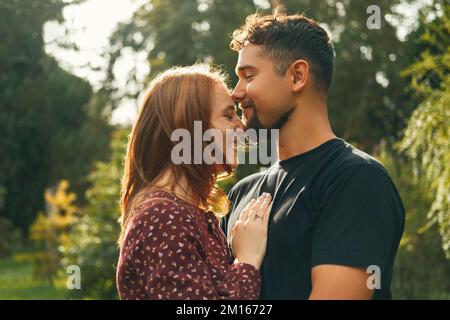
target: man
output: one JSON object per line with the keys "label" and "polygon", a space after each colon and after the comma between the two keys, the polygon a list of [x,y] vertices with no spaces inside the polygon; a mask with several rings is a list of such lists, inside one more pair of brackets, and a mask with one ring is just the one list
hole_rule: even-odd
{"label": "man", "polygon": [[246,177],[230,191],[231,209],[223,225],[228,237],[243,208],[252,199],[266,191],[274,198],[269,225],[267,251],[261,270],[263,280],[260,299],[391,299],[390,286],[395,255],[404,229],[404,207],[395,186],[384,168],[378,161],[335,136],[332,131],[327,112],[327,96],[332,81],[334,53],[332,44],[326,32],[316,22],[301,15],[285,15],[275,14],[266,16],[253,15],[248,17],[244,26],[234,32],[230,47],[239,53],[236,70],[239,80],[232,94],[233,99],[239,102],[248,128],[279,129],[278,154],[280,159],[266,171]]}

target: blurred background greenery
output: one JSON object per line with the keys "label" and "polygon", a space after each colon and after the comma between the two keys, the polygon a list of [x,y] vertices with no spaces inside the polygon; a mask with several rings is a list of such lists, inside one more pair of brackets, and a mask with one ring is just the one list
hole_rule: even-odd
{"label": "blurred background greenery", "polygon": [[[265,0],[120,0],[134,2],[135,6],[129,18],[117,25],[102,52],[103,64],[87,63],[86,68],[105,75],[95,83],[70,69],[48,49],[52,46],[75,53],[66,60],[83,53],[70,36],[70,24],[67,20],[67,9],[98,0],[1,0],[0,6],[0,299],[116,299],[115,268],[118,256],[116,242],[119,232],[117,221],[119,214],[118,202],[122,163],[131,122],[114,120],[116,110],[135,111],[122,108],[128,102],[138,103],[149,82],[156,73],[170,66],[191,64],[199,60],[223,66],[230,75],[230,87],[235,83],[234,67],[237,55],[228,49],[230,33],[243,22],[247,14],[270,12],[276,4],[284,3],[289,12],[301,12],[321,22],[333,37],[336,51],[336,72],[329,103],[330,115],[335,133],[363,150],[379,158],[389,170],[399,189],[407,210],[406,228],[397,257],[393,282],[393,298],[398,299],[450,299],[450,106],[450,4],[444,0],[326,0],[269,1]],[[81,266],[82,290],[66,290],[66,266]],[[382,20],[381,29],[367,29],[367,7],[374,4],[380,7]],[[259,168],[241,165],[234,177],[220,184],[226,191],[238,180]],[[51,22],[62,26],[63,32],[50,41],[46,35],[46,28]],[[103,2],[101,10],[92,14],[102,17],[114,8],[113,2]],[[129,69],[118,77],[118,70],[125,61]]]}

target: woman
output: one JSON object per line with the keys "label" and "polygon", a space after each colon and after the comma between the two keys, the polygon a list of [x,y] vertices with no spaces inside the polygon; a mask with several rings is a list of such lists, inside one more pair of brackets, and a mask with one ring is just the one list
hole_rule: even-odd
{"label": "woman", "polygon": [[[224,194],[216,185],[217,177],[224,173],[229,174],[236,165],[235,141],[226,141],[226,130],[242,129],[243,125],[237,115],[234,104],[229,94],[222,74],[202,64],[188,67],[178,67],[167,71],[155,78],[151,85],[130,136],[125,163],[125,170],[122,183],[121,204],[122,214],[120,220],[122,231],[119,241],[120,251],[117,273],[117,288],[121,299],[258,299],[261,280],[259,271],[266,249],[267,225],[271,202],[270,195],[265,194],[254,200],[242,211],[241,216],[232,233],[231,252],[218,222],[220,215],[212,211],[227,212],[228,203]],[[218,147],[213,157],[217,160],[219,154],[233,156],[233,161],[197,162],[193,163],[174,161],[173,147],[177,144],[171,139],[173,131],[181,128],[189,131],[193,147],[199,137],[195,135],[195,121],[201,121],[203,133],[213,128],[223,133],[224,141],[216,137],[214,142]],[[195,148],[191,148],[188,155],[183,154],[183,159],[195,159]],[[211,143],[201,142],[201,151],[205,151]]]}

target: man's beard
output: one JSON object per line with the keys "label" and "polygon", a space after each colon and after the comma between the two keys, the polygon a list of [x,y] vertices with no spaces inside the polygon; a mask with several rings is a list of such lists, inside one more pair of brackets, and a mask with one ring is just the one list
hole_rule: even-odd
{"label": "man's beard", "polygon": [[[264,126],[261,122],[258,116],[254,103],[250,100],[246,100],[244,104],[247,108],[252,108],[252,113],[249,119],[247,119],[245,126],[245,130],[250,129],[255,129],[257,133],[257,138],[259,142],[262,139],[266,139],[270,141],[272,138],[272,131],[269,129],[275,129],[280,130],[287,121],[292,110],[289,111],[282,115],[273,125],[269,126]],[[267,135],[261,135],[260,129],[267,129]]]}

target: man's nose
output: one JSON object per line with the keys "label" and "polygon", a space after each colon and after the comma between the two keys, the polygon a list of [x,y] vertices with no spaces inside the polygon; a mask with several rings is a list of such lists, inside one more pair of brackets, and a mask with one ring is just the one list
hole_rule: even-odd
{"label": "man's nose", "polygon": [[234,100],[239,102],[239,101],[243,100],[246,95],[245,88],[240,80],[238,82],[233,90],[231,94],[231,98]]}

